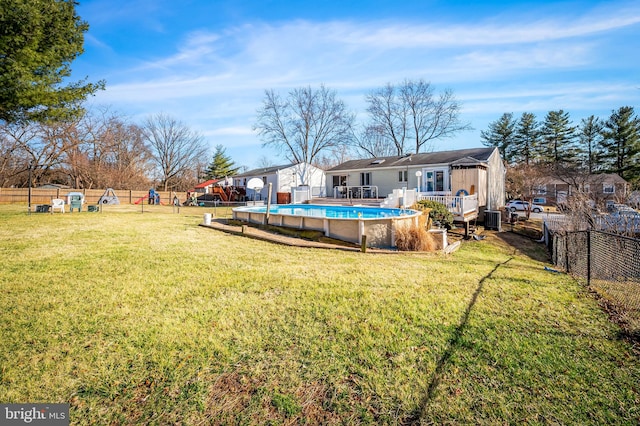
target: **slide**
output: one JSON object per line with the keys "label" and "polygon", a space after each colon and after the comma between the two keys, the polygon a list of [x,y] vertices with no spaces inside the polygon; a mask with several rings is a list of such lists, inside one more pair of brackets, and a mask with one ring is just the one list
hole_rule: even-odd
{"label": "slide", "polygon": [[146,196],[140,198],[133,203],[136,204],[136,205],[145,200],[148,199],[148,195],[144,195]]}

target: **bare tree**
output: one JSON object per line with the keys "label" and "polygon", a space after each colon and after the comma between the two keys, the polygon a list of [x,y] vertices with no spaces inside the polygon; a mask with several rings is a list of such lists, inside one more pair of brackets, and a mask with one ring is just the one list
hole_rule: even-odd
{"label": "bare tree", "polygon": [[67,153],[67,161],[66,168],[67,172],[78,188],[102,187],[140,189],[147,188],[149,184],[147,175],[151,173],[151,158],[149,150],[144,141],[141,128],[135,124],[128,122],[125,117],[106,108],[92,111],[81,123],[81,130],[84,136],[84,143]]}
{"label": "bare tree", "polygon": [[316,167],[323,170],[327,170],[340,164],[353,158],[352,157],[349,150],[343,147],[339,148],[332,148],[325,152],[317,158],[313,164]]}
{"label": "bare tree", "polygon": [[[397,89],[389,83],[385,87],[375,90],[366,97],[366,100],[369,105],[366,111],[369,113],[370,121],[367,125],[362,138],[363,143],[358,148],[372,155],[373,157],[382,156],[377,150],[387,152],[391,151],[395,148],[396,155],[403,155],[405,151],[405,146],[408,130],[407,118],[408,112],[406,107],[398,96]],[[372,153],[370,149],[376,150]],[[374,142],[372,147],[371,141]]]}
{"label": "bare tree", "polygon": [[269,168],[275,166],[275,164],[272,159],[266,156],[267,155],[263,155],[258,158],[258,159],[256,163],[256,167],[259,168]]}
{"label": "bare tree", "polygon": [[10,151],[11,158],[10,162],[15,184],[19,186],[26,186],[28,182],[27,176],[30,168],[32,172],[32,182],[35,183],[54,180],[58,180],[57,172],[64,162],[66,153],[81,142],[77,130],[77,120],[69,122],[33,123],[22,123],[6,124],[2,126],[2,138]]}
{"label": "bare tree", "polygon": [[172,189],[180,190],[189,187],[195,179],[199,179],[205,168],[207,151],[201,135],[189,129],[186,125],[163,113],[148,117],[144,124],[143,131],[144,138],[149,142],[153,158],[159,169],[161,182],[165,191]]}
{"label": "bare tree", "polygon": [[369,126],[370,127],[364,127],[360,133],[354,135],[354,147],[357,152],[358,153],[365,157],[383,157],[397,155],[401,155],[403,151],[402,149],[398,150],[398,146],[389,143],[389,139],[384,136],[380,129]]}
{"label": "bare tree", "polygon": [[532,202],[534,195],[539,187],[543,186],[547,183],[550,172],[547,165],[532,165],[523,163],[508,167],[506,171],[505,185],[505,189],[509,198],[514,199],[521,199],[529,202],[527,210],[525,211],[527,219],[530,217]]}
{"label": "bare tree", "polygon": [[322,84],[318,90],[307,87],[292,90],[285,100],[272,90],[266,90],[263,105],[258,111],[257,120],[254,128],[263,140],[263,146],[273,147],[284,155],[290,161],[297,163],[307,163],[312,164],[324,152],[330,149],[345,146],[351,139],[354,115],[348,111],[343,101],[336,99],[336,92],[328,89]]}
{"label": "bare tree", "polygon": [[432,85],[422,80],[406,80],[399,86],[394,86],[390,84],[371,93],[366,99],[369,105],[367,109],[371,119],[367,127],[368,131],[381,137],[381,141],[394,147],[397,155],[403,155],[407,149],[415,153],[430,151],[435,140],[454,136],[457,132],[471,129],[469,124],[460,121],[459,116],[461,105],[455,98],[452,91],[448,88],[437,96]]}
{"label": "bare tree", "polygon": [[19,144],[7,131],[8,129],[6,124],[1,126],[0,127],[0,187],[5,187],[18,184],[19,180],[16,178],[21,172],[28,168],[28,160],[20,157],[21,150],[19,148]]}

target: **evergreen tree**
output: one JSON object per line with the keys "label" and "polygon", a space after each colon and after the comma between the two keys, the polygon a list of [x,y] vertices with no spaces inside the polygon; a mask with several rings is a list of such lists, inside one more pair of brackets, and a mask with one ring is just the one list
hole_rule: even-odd
{"label": "evergreen tree", "polygon": [[582,168],[590,174],[594,173],[602,169],[602,149],[601,144],[603,139],[602,136],[603,125],[600,119],[592,115],[582,119],[577,133],[579,142],[578,150],[578,154],[582,161]]}
{"label": "evergreen tree", "polygon": [[78,3],[73,0],[0,0],[0,121],[12,122],[58,120],[67,119],[83,113],[80,103],[88,96],[103,87],[104,83],[92,84],[84,82],[69,82],[71,62],[83,52],[84,33],[88,30],[88,25],[76,14],[75,7]]}
{"label": "evergreen tree", "polygon": [[493,147],[497,147],[503,159],[508,163],[513,163],[515,153],[514,151],[516,128],[517,123],[513,118],[513,113],[504,113],[499,119],[489,124],[489,129],[486,131],[481,131],[481,137],[485,146]]}
{"label": "evergreen tree", "polygon": [[239,169],[238,167],[234,167],[234,163],[229,156],[225,155],[225,148],[221,145],[216,145],[213,158],[206,171],[206,179],[218,179],[227,177],[236,174]]}
{"label": "evergreen tree", "polygon": [[514,161],[528,165],[536,161],[537,160],[536,149],[538,145],[540,134],[539,125],[534,114],[524,112],[517,124],[516,131],[514,138],[514,144],[513,157]]}
{"label": "evergreen tree", "polygon": [[540,132],[541,138],[540,143],[537,148],[539,160],[543,162],[551,165],[555,168],[560,168],[569,165],[575,164],[577,155],[575,146],[574,145],[576,128],[571,124],[569,113],[562,110],[556,111],[549,111],[546,116]]}
{"label": "evergreen tree", "polygon": [[602,145],[604,149],[603,158],[608,171],[615,173],[627,180],[637,184],[640,171],[640,121],[635,115],[633,107],[625,106],[613,111],[609,119],[605,122],[602,134],[604,139]]}

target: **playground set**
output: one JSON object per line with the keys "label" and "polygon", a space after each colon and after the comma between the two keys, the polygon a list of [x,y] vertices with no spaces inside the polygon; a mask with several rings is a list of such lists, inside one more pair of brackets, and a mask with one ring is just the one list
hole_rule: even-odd
{"label": "playground set", "polygon": [[185,205],[190,206],[204,206],[211,203],[226,202],[235,202],[244,201],[246,194],[244,188],[235,187],[231,185],[226,185],[226,179],[211,179],[196,185],[193,191],[188,192]]}

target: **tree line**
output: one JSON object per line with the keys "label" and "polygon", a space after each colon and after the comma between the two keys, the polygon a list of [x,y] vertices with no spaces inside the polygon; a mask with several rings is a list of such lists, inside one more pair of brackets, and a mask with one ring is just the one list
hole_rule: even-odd
{"label": "tree line", "polygon": [[208,150],[202,136],[171,116],[161,113],[149,117],[141,124],[134,123],[122,115],[104,108],[84,112],[75,119],[19,122],[0,122],[0,187],[27,187],[29,174],[34,186],[45,183],[54,183],[79,188],[147,189],[153,186],[166,191],[171,190],[182,191],[190,189],[204,175]]}
{"label": "tree line", "polygon": [[605,119],[592,115],[582,119],[578,124],[572,123],[569,113],[563,110],[549,111],[541,122],[533,114],[525,111],[517,120],[512,113],[504,113],[499,119],[490,123],[487,130],[481,132],[481,138],[484,145],[497,147],[505,161],[510,165],[542,166],[550,170],[590,174],[607,172],[617,174],[637,187],[640,183],[640,120],[631,106],[623,106],[611,112],[610,116]]}
{"label": "tree line", "polygon": [[367,117],[363,124],[356,125],[356,114],[349,110],[344,102],[337,97],[337,93],[323,85],[316,89],[309,86],[293,89],[285,96],[272,90],[267,90],[253,128],[263,140],[263,146],[273,148],[292,162],[305,162],[322,166],[334,165],[352,157],[366,157],[399,156],[411,153],[427,152],[433,149],[435,140],[452,137],[458,132],[470,129],[470,124],[460,121],[459,114],[461,106],[450,89],[438,93],[432,84],[422,79],[407,79],[397,84],[387,83],[384,87],[373,90],[365,96]]}

